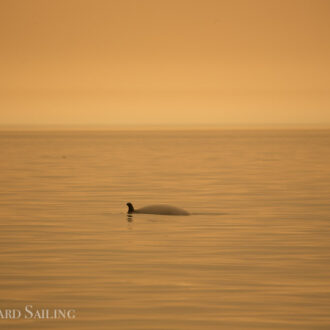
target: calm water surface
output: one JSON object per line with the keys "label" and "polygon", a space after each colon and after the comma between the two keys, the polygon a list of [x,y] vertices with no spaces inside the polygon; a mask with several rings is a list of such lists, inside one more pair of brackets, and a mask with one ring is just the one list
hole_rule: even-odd
{"label": "calm water surface", "polygon": [[[27,303],[39,308],[77,309],[76,320],[0,320],[0,329],[179,329],[330,329],[330,130],[224,131],[203,131],[23,132],[0,132],[1,161],[0,166],[0,309],[11,308],[23,309]],[[188,217],[149,215],[126,216],[126,204],[129,200],[137,207],[155,203],[168,203],[187,209],[194,215]]]}

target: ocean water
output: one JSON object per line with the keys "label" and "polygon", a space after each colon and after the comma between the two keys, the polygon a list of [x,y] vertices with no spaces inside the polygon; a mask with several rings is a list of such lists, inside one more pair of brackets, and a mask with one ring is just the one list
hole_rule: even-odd
{"label": "ocean water", "polygon": [[[27,304],[34,310],[75,309],[75,319],[0,319],[0,329],[165,329],[330,329],[330,130],[186,130],[170,131],[98,131],[0,132],[1,163],[0,167],[0,310],[11,309],[23,310]],[[128,216],[126,204],[129,200],[136,207],[159,203],[173,204],[191,212],[192,216],[134,215]]]}

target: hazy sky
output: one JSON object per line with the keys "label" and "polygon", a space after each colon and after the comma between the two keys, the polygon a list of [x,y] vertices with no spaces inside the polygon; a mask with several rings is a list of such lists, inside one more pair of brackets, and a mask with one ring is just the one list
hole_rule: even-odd
{"label": "hazy sky", "polygon": [[168,124],[220,124],[313,124],[317,123],[330,124],[330,0],[258,0],[217,0],[115,0],[0,0],[0,124],[75,124],[79,125]]}

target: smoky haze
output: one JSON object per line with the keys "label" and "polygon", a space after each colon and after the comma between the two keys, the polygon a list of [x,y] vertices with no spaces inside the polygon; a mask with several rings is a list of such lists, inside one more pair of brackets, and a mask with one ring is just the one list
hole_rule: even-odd
{"label": "smoky haze", "polygon": [[7,0],[0,3],[0,32],[1,38],[0,67],[1,71],[0,90],[0,124],[5,125],[262,125],[282,124],[291,125],[330,124],[330,45],[329,41],[330,21],[330,1],[299,1],[236,1],[168,1],[105,1],[65,0],[51,1],[33,0],[27,1]]}

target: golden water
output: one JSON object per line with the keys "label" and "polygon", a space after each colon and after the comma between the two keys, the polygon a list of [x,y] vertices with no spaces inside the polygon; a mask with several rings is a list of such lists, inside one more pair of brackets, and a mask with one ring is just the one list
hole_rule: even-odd
{"label": "golden water", "polygon": [[[72,320],[19,320],[0,319],[0,329],[203,329],[330,329],[330,131],[323,130],[225,131],[186,131],[41,132],[0,132],[1,161],[0,166],[0,311],[8,308],[23,309],[27,304],[39,309],[76,309],[76,318]],[[126,213],[128,200],[137,207],[158,203],[174,204],[194,214],[187,217],[136,214],[129,217]]]}

